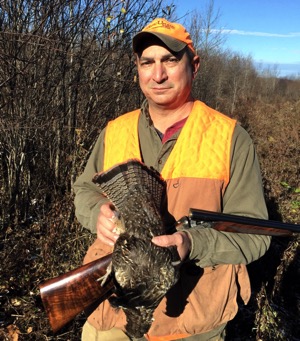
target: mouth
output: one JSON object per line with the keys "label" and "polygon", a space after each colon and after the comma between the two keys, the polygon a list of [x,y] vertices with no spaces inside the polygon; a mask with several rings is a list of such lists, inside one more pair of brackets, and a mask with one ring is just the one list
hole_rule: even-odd
{"label": "mouth", "polygon": [[157,87],[152,87],[151,89],[152,91],[160,93],[161,92],[165,92],[171,89],[170,87],[159,87],[155,86]]}

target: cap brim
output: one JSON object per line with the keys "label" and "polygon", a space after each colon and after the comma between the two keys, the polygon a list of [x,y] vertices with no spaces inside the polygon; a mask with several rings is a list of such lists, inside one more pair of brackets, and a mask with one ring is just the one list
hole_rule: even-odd
{"label": "cap brim", "polygon": [[150,38],[154,36],[164,43],[168,49],[175,52],[179,52],[183,50],[187,45],[187,44],[181,41],[164,34],[155,32],[140,32],[134,36],[133,39],[133,52],[137,52],[141,46],[148,45],[147,42],[147,36],[149,40]]}

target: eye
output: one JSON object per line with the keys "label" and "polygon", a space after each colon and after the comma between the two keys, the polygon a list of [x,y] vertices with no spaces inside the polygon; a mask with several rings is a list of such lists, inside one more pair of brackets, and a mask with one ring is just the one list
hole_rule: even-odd
{"label": "eye", "polygon": [[143,67],[147,67],[151,65],[152,65],[152,61],[150,60],[143,60],[141,61],[140,62],[140,66]]}
{"label": "eye", "polygon": [[177,64],[179,60],[175,57],[173,56],[168,58],[165,60],[165,63],[168,65],[173,65]]}

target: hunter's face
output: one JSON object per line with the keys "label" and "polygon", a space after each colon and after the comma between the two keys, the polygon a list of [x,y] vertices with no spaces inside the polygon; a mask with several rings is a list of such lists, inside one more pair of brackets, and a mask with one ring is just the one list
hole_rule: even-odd
{"label": "hunter's face", "polygon": [[186,52],[182,52],[175,55],[163,46],[157,45],[151,45],[143,50],[137,57],[137,66],[139,78],[139,82],[141,89],[148,100],[150,105],[157,105],[169,109],[175,109],[179,107],[190,99],[193,79],[198,69],[198,56],[191,60]]}

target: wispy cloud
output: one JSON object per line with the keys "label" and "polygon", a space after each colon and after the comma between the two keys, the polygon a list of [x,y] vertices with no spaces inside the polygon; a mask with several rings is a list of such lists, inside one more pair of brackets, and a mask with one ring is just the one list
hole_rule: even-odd
{"label": "wispy cloud", "polygon": [[231,29],[233,30],[226,29],[222,29],[218,30],[214,29],[215,30],[211,30],[211,32],[226,34],[236,35],[251,36],[271,37],[286,38],[293,38],[300,37],[300,32],[293,32],[285,34],[273,33],[263,32],[249,31],[237,30]]}

